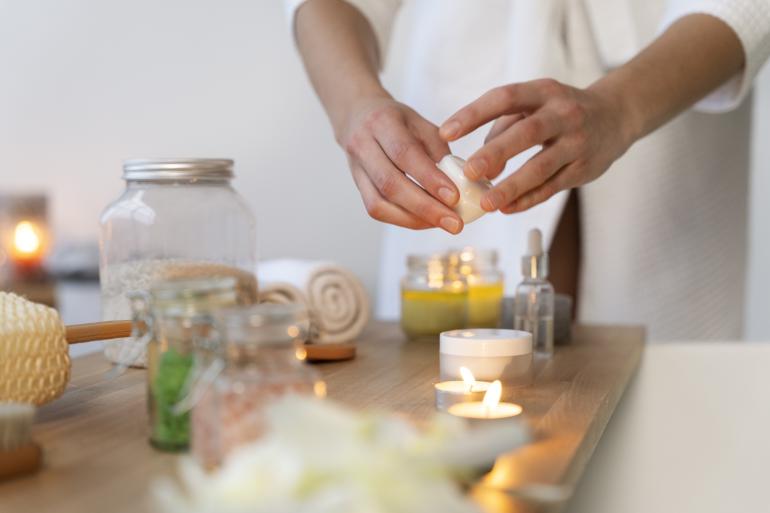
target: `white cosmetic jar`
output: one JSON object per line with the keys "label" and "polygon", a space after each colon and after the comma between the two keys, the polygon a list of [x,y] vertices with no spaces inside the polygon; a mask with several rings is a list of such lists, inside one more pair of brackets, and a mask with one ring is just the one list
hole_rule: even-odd
{"label": "white cosmetic jar", "polygon": [[440,372],[442,380],[461,379],[460,368],[467,367],[477,380],[486,381],[500,380],[504,385],[521,385],[530,383],[532,379],[532,363],[533,359],[532,342],[532,335],[526,331],[499,329],[466,329],[443,332],[440,336]]}

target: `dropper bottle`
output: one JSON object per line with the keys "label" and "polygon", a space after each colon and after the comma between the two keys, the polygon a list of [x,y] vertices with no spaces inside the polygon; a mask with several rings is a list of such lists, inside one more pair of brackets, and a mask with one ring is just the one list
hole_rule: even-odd
{"label": "dropper bottle", "polygon": [[553,354],[554,292],[553,285],[547,280],[548,272],[548,256],[543,250],[542,235],[539,229],[531,229],[528,235],[528,253],[522,257],[522,269],[523,279],[517,287],[515,301],[514,324],[515,329],[530,332],[533,337],[533,346],[535,351],[539,353],[549,355]]}

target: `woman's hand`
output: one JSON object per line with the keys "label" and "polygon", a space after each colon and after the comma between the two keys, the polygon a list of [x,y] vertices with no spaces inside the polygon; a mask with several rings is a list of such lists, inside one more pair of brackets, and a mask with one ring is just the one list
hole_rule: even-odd
{"label": "woman's hand", "polygon": [[447,143],[439,137],[438,128],[411,109],[386,95],[352,102],[342,127],[337,132],[337,140],[346,151],[353,178],[363,199],[367,211],[371,217],[380,221],[414,229],[439,227],[452,234],[458,234],[463,228],[462,220],[450,207],[458,201],[459,194],[453,182],[437,168],[435,163],[450,152]]}
{"label": "woman's hand", "polygon": [[337,140],[347,153],[351,172],[370,216],[384,222],[415,229],[439,227],[455,235],[464,228],[460,217],[449,208],[459,200],[459,194],[452,181],[434,165],[449,152],[448,144],[439,137],[437,127],[406,106],[393,100],[379,82],[380,51],[371,25],[358,9],[346,2],[338,0],[316,0],[306,2],[298,9],[294,23],[297,44],[312,82],[332,123]]}
{"label": "woman's hand", "polygon": [[456,140],[492,120],[496,120],[485,140],[485,145],[468,159],[464,172],[469,179],[495,178],[502,172],[508,160],[531,147],[542,146],[541,150],[516,171],[496,185],[482,197],[481,207],[488,212],[499,210],[506,214],[523,211],[543,202],[561,190],[577,187],[598,178],[627,150],[633,140],[631,123],[624,117],[622,100],[601,89],[578,89],[547,79],[502,86],[488,92],[450,117],[440,128],[440,134],[445,141]]}

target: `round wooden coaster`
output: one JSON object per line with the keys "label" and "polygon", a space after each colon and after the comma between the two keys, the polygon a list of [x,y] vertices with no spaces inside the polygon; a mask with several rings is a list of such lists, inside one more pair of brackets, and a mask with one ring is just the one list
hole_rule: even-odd
{"label": "round wooden coaster", "polygon": [[353,343],[342,343],[340,344],[305,344],[306,356],[307,361],[311,362],[334,361],[340,361],[353,359],[356,355],[356,345]]}

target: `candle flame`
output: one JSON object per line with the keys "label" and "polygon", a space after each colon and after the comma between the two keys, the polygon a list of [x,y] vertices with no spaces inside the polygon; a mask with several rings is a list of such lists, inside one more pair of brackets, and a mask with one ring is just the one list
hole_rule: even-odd
{"label": "candle flame", "polygon": [[459,370],[461,377],[465,384],[469,386],[473,384],[476,380],[472,372],[466,366],[461,366]]}
{"label": "candle flame", "polygon": [[494,409],[499,403],[501,398],[502,392],[502,386],[500,380],[495,380],[489,388],[485,394],[483,400],[483,404],[486,409]]}
{"label": "candle flame", "polygon": [[14,246],[18,253],[24,255],[34,255],[40,250],[41,242],[37,227],[32,223],[28,221],[21,221],[16,226],[14,234]]}
{"label": "candle flame", "polygon": [[476,382],[475,378],[472,372],[466,366],[461,366],[459,370],[465,386],[466,393],[471,393]]}

